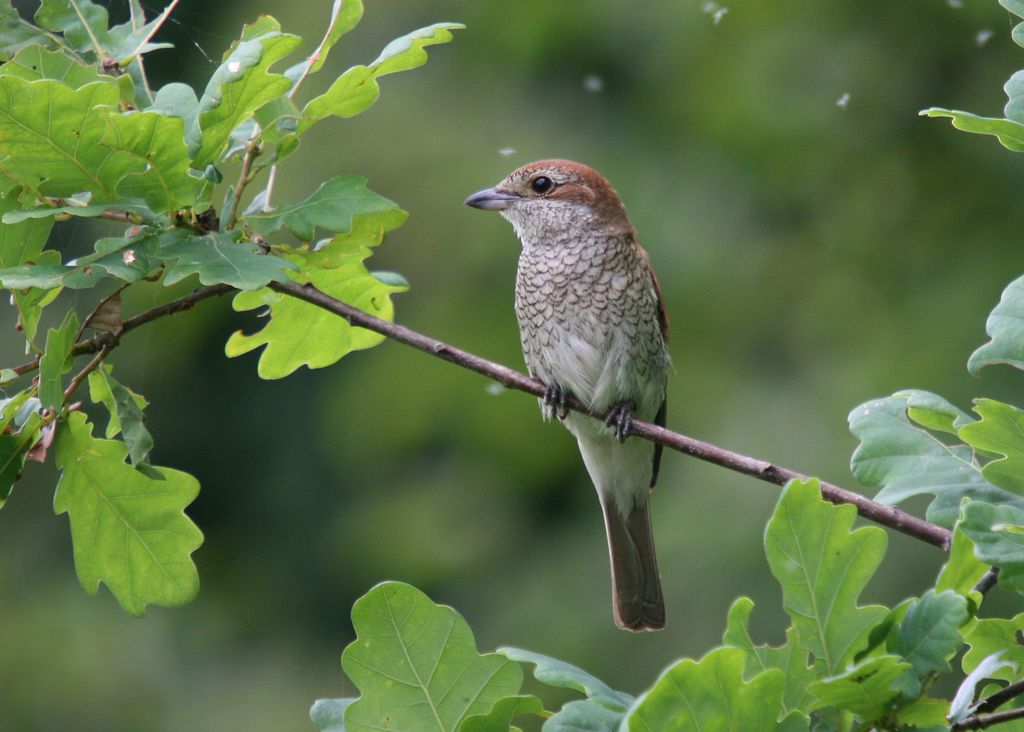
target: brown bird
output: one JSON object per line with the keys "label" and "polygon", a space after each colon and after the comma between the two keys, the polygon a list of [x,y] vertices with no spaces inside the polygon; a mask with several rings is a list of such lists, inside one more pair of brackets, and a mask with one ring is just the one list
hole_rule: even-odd
{"label": "brown bird", "polygon": [[[600,173],[582,164],[565,160],[542,160],[516,169],[495,187],[470,195],[465,204],[481,209],[496,210],[511,223],[522,244],[515,293],[515,308],[528,372],[548,387],[540,403],[545,420],[557,416],[575,437],[603,508],[610,556],[614,615],[617,625],[634,632],[664,628],[665,610],[655,556],[648,501],[657,476],[662,448],[642,439],[626,442],[633,417],[665,425],[667,379],[670,362],[667,347],[669,325],[658,282],[616,191]],[[594,414],[608,413],[604,422],[566,409],[566,399],[572,394]]]}

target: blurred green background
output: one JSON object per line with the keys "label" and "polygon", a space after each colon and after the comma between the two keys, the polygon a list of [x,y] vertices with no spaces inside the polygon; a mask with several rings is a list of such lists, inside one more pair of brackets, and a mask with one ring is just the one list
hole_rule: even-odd
{"label": "blurred green background", "polygon": [[[296,200],[336,173],[357,173],[412,214],[371,259],[371,267],[404,272],[414,288],[398,299],[398,321],[506,364],[522,364],[511,301],[518,244],[504,220],[462,207],[463,198],[529,160],[554,156],[578,159],[599,168],[619,189],[662,282],[673,325],[670,427],[852,487],[845,416],[859,402],[909,386],[937,391],[965,407],[979,394],[1021,403],[1022,376],[1007,370],[972,379],[963,367],[1002,288],[1022,270],[1019,215],[1024,159],[916,113],[933,104],[995,115],[1002,107],[1001,85],[1024,59],[1009,37],[1011,18],[992,0],[906,0],[896,3],[737,0],[718,19],[701,0],[671,3],[366,0],[366,15],[304,92],[316,93],[348,65],[369,62],[391,38],[438,20],[466,22],[453,45],[431,48],[427,67],[383,80],[382,100],[358,119],[319,124],[282,171],[276,201]],[[354,600],[381,579],[407,580],[466,616],[482,649],[514,644],[566,659],[631,692],[641,691],[673,658],[701,655],[719,641],[729,603],[741,593],[755,598],[754,629],[759,639],[780,642],[785,628],[780,595],[763,558],[762,531],[779,490],[671,452],[652,507],[670,618],[668,631],[643,637],[624,633],[612,624],[606,551],[598,505],[573,442],[561,426],[541,424],[535,400],[517,393],[495,393],[484,379],[393,343],[272,383],[257,379],[254,356],[227,361],[222,345],[232,331],[258,323],[232,311],[226,298],[129,335],[112,359],[120,379],[149,397],[154,462],[193,472],[204,488],[189,512],[207,536],[195,557],[203,584],[198,600],[181,609],[151,608],[143,621],[124,615],[106,590],[86,596],[75,579],[66,518],[52,516],[53,466],[30,465],[0,517],[0,730],[306,730],[312,700],[356,693],[339,668],[339,654],[352,635],[348,612]],[[182,78],[202,87],[242,23],[265,11],[315,46],[329,11],[330,1],[183,2],[165,34],[178,48],[149,57],[156,84]],[[889,553],[865,600],[891,603],[929,586],[943,558],[937,550],[892,534]],[[22,360],[11,307],[0,308],[0,355],[5,366]],[[68,227],[53,238],[66,251],[86,251],[100,230]],[[168,295],[156,285],[126,302],[133,313]],[[1015,600],[995,591],[989,611],[1014,610]],[[109,3],[114,21],[127,17],[127,2]]]}

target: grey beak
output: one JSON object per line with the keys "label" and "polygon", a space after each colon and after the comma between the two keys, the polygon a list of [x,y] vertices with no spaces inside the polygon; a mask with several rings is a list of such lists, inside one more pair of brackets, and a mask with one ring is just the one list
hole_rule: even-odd
{"label": "grey beak", "polygon": [[490,188],[479,191],[473,194],[465,200],[465,204],[472,207],[485,210],[505,210],[515,203],[520,198],[513,194],[500,191],[495,188]]}

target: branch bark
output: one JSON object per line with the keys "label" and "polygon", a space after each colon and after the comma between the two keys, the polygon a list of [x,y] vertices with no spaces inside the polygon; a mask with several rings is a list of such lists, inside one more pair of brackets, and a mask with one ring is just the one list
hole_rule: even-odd
{"label": "branch bark", "polygon": [[[424,335],[401,325],[378,318],[327,295],[310,284],[271,282],[270,287],[276,291],[302,300],[343,317],[352,325],[362,327],[492,379],[508,387],[540,397],[546,388],[542,383],[517,371]],[[768,462],[734,452],[641,420],[633,420],[630,433],[711,463],[778,485],[783,485],[791,479],[805,479],[809,476]],[[861,516],[948,551],[951,537],[948,530],[893,507],[882,504],[827,482],[821,481],[822,496],[833,503],[854,505]],[[576,399],[569,399],[567,406],[575,411],[589,413],[585,406]],[[602,419],[604,415],[595,413],[594,418]]]}
{"label": "branch bark", "polygon": [[976,730],[983,729],[1003,723],[1024,718],[1024,708],[1016,708],[1000,712],[996,712],[989,714],[977,714],[970,716],[951,727],[952,731],[957,732],[964,730]]}

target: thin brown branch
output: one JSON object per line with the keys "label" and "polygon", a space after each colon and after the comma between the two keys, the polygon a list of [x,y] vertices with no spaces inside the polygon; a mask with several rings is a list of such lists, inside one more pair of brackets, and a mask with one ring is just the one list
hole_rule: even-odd
{"label": "thin brown branch", "polygon": [[[542,383],[507,367],[424,335],[401,325],[380,319],[332,297],[309,284],[271,282],[270,287],[278,292],[300,299],[341,316],[353,325],[365,328],[467,369],[477,372],[511,388],[541,397],[546,389]],[[722,448],[644,421],[633,420],[630,433],[711,463],[778,485],[783,485],[790,480],[809,478],[804,474]],[[821,491],[824,498],[836,504],[848,503],[854,505],[861,516],[947,550],[952,536],[948,530],[893,507],[882,504],[822,480]],[[576,399],[569,399],[567,406],[576,411],[588,413],[586,407]],[[605,415],[593,414],[600,420]]]}
{"label": "thin brown branch", "polygon": [[98,367],[110,349],[110,345],[101,347],[94,357],[90,360],[84,368],[74,375],[64,393],[63,403],[67,404],[75,392],[90,373]]}
{"label": "thin brown branch", "polygon": [[958,732],[962,730],[976,730],[983,729],[1007,722],[1024,718],[1024,707],[988,714],[978,714],[972,715],[951,727],[951,732]]}
{"label": "thin brown branch", "polygon": [[974,710],[975,714],[979,714],[991,712],[1016,697],[1024,693],[1024,680],[1019,680],[1008,685],[1002,689],[981,701]]}
{"label": "thin brown branch", "polygon": [[226,225],[225,230],[229,231],[234,228],[238,218],[238,211],[242,194],[252,179],[252,165],[260,151],[260,133],[256,132],[246,147],[238,180],[236,184],[229,210],[225,214]]}

